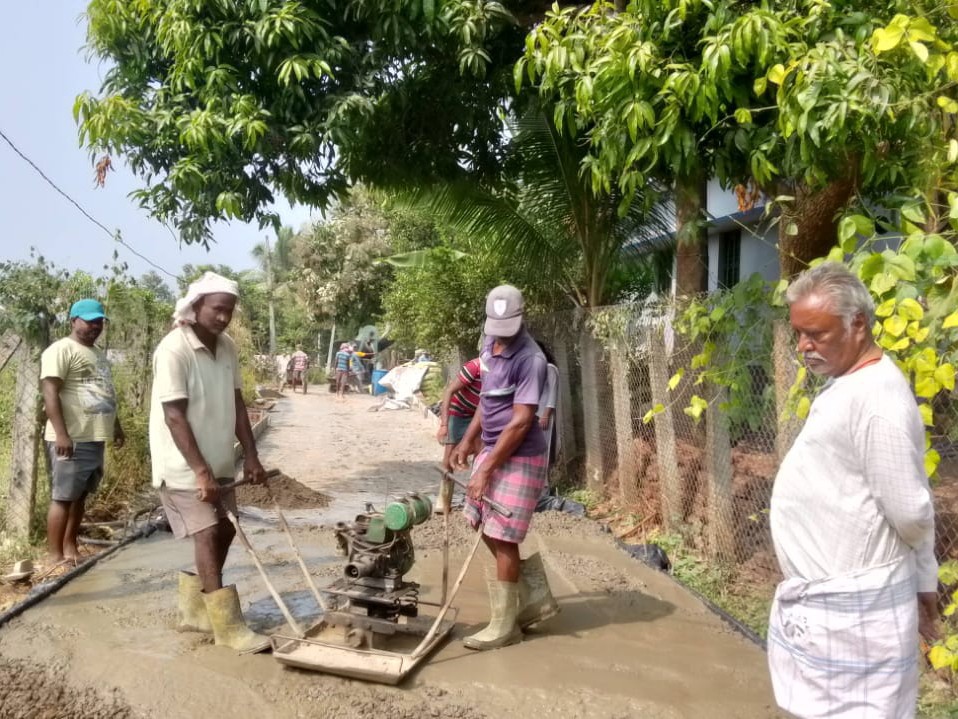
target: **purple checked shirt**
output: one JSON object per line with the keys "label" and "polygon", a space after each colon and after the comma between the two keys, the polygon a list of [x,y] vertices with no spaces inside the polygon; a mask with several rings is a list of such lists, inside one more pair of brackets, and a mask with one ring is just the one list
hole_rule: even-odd
{"label": "purple checked shirt", "polygon": [[[494,337],[486,337],[480,356],[482,386],[480,400],[482,431],[482,440],[485,446],[490,448],[494,446],[503,430],[513,417],[513,405],[522,404],[537,407],[545,384],[547,361],[532,336],[523,328],[519,337],[499,354],[493,354]],[[545,436],[536,421],[512,456],[527,457],[543,454],[546,450]]]}

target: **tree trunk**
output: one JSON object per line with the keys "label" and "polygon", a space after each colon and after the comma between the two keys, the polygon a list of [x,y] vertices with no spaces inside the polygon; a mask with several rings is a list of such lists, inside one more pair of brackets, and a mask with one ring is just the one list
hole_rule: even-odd
{"label": "tree trunk", "polygon": [[649,360],[650,386],[653,406],[661,404],[665,409],[653,418],[656,443],[656,459],[661,499],[661,514],[666,530],[674,529],[681,522],[684,508],[683,496],[684,484],[678,470],[674,419],[668,390],[669,368],[663,327],[657,327],[650,335]]}
{"label": "tree trunk", "polygon": [[707,194],[706,180],[697,175],[677,179],[675,185],[676,233],[677,240],[676,257],[676,296],[693,295],[708,291],[708,235],[705,214]]}
{"label": "tree trunk", "polygon": [[603,419],[607,411],[601,400],[602,380],[599,374],[601,370],[598,356],[599,352],[598,344],[586,321],[581,331],[581,359],[584,437],[585,441],[585,465],[587,488],[597,493],[603,493],[605,489],[605,481],[609,474],[609,466],[607,460],[607,453],[603,450],[602,441]]}
{"label": "tree trunk", "polygon": [[721,386],[713,385],[708,388],[710,405],[706,413],[706,440],[705,467],[708,480],[709,521],[708,526],[708,545],[712,559],[728,562],[735,560],[735,532],[733,508],[733,475],[730,438],[727,415],[720,409],[720,405],[728,400],[728,389]]}
{"label": "tree trunk", "polygon": [[810,190],[803,183],[795,187],[784,186],[779,188],[779,193],[794,196],[795,200],[784,206],[779,225],[779,244],[780,278],[789,280],[807,268],[812,260],[825,256],[837,242],[837,223],[839,214],[852,198],[857,188],[857,176],[852,174],[847,177],[832,182],[821,190]]}
{"label": "tree trunk", "polygon": [[17,536],[28,537],[32,529],[38,467],[38,450],[42,425],[40,420],[41,412],[39,385],[40,378],[39,351],[22,341],[15,353],[16,370],[15,397],[13,411],[11,473],[7,496],[6,527]]}
{"label": "tree trunk", "polygon": [[615,429],[618,479],[620,500],[627,505],[636,504],[639,498],[639,489],[637,480],[636,459],[633,445],[631,389],[629,385],[629,358],[626,348],[614,342],[610,359],[612,379],[613,409]]}
{"label": "tree trunk", "polygon": [[271,253],[269,238],[265,238],[265,264],[268,302],[269,352],[271,356],[275,356],[276,352],[276,335],[274,297],[273,279]]}
{"label": "tree trunk", "polygon": [[[331,373],[333,368],[334,348],[336,329],[336,324],[334,320],[330,333],[330,342],[327,354],[327,361],[326,366],[327,374]],[[377,353],[377,360],[379,360],[378,351]]]}

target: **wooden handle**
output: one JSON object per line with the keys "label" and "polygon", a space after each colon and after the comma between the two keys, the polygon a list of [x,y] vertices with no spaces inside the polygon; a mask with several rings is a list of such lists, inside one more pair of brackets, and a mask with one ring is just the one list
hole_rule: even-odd
{"label": "wooden handle", "polygon": [[[479,499],[486,504],[492,509],[504,517],[508,518],[512,517],[512,511],[501,504],[483,495]],[[457,478],[451,473],[441,467],[435,468],[443,475],[443,479],[447,481],[451,481],[461,488],[466,490],[467,484]]]}

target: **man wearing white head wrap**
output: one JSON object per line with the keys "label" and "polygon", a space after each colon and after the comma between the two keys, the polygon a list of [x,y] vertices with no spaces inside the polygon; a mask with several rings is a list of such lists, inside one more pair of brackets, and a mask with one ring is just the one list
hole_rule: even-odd
{"label": "man wearing white head wrap", "polygon": [[239,288],[238,283],[234,281],[210,271],[206,271],[200,278],[189,285],[186,295],[177,301],[173,315],[174,326],[179,326],[185,324],[193,324],[196,320],[194,305],[206,295],[222,293],[231,295],[235,297],[239,297]]}
{"label": "man wearing white head wrap", "polygon": [[261,651],[269,647],[269,638],[250,631],[244,620],[235,586],[222,587],[222,571],[235,531],[226,512],[237,513],[234,492],[220,490],[220,485],[232,480],[234,439],[238,439],[244,450],[244,474],[256,484],[265,480],[242,395],[238,357],[235,345],[225,331],[231,321],[238,297],[238,284],[209,271],[189,287],[186,296],[177,303],[174,328],[159,344],[153,358],[154,375],[150,420],[150,444],[154,485],[159,491],[174,537],[193,539],[196,573],[181,572],[179,578],[180,631],[213,631],[216,645],[225,645],[244,653]]}

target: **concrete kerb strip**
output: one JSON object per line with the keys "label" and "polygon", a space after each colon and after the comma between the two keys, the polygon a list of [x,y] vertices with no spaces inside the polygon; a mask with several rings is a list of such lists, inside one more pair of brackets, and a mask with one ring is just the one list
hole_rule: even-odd
{"label": "concrete kerb strip", "polygon": [[156,525],[148,521],[142,526],[110,548],[91,557],[77,567],[52,581],[38,584],[23,601],[11,607],[0,615],[0,627],[49,596],[55,593],[69,582],[85,573],[100,561],[108,557],[120,549],[139,539],[149,536],[157,529]]}
{"label": "concrete kerb strip", "polygon": [[[631,559],[640,563],[667,576],[672,582],[697,599],[735,631],[758,646],[764,651],[767,651],[767,645],[765,640],[753,630],[731,615],[699,592],[676,579],[672,573],[653,566],[643,561],[628,551],[627,547],[632,546],[616,537],[614,545]],[[559,510],[553,509],[549,511],[561,511],[583,520],[595,523],[606,533],[612,534],[612,530],[607,524],[588,517],[579,515],[572,511],[565,509]],[[548,542],[539,536],[539,544],[541,550]],[[558,569],[553,565],[551,565],[553,570]]]}

